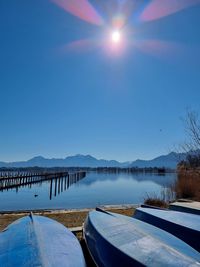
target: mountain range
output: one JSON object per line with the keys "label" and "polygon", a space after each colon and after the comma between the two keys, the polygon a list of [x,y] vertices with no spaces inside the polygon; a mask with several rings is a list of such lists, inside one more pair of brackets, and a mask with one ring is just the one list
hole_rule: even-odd
{"label": "mountain range", "polygon": [[90,155],[80,155],[80,154],[73,156],[69,156],[65,158],[53,158],[49,159],[41,156],[38,156],[26,161],[12,162],[0,162],[0,167],[57,167],[122,167],[120,168],[127,167],[136,167],[140,168],[151,167],[163,167],[168,168],[175,169],[178,162],[185,159],[186,155],[185,153],[179,153],[171,152],[171,153],[157,157],[151,160],[142,160],[138,159],[138,160],[130,162],[119,162],[115,160],[96,159],[96,158]]}

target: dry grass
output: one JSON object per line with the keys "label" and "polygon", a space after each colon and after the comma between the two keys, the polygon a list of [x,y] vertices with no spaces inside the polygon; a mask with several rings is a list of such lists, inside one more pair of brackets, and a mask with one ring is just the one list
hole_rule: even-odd
{"label": "dry grass", "polygon": [[166,208],[168,207],[168,203],[163,199],[159,196],[155,196],[156,195],[152,196],[147,196],[144,200],[144,204],[148,205],[162,208]]}
{"label": "dry grass", "polygon": [[176,198],[180,198],[189,199],[197,201],[200,201],[200,171],[198,170],[179,170],[178,175],[177,181],[175,185],[174,190],[176,194]]}
{"label": "dry grass", "polygon": [[[82,226],[89,211],[89,210],[83,210],[78,211],[64,211],[62,212],[58,211],[34,213],[35,214],[46,216],[55,220],[61,223],[67,227],[75,227]],[[11,214],[0,214],[0,231],[1,231],[9,225],[9,224],[18,219],[29,214],[30,213],[13,213]],[[112,209],[107,209],[107,210],[121,214],[129,216],[132,216],[134,212],[134,208],[117,208]]]}
{"label": "dry grass", "polygon": [[175,199],[174,186],[173,184],[172,184],[167,187],[162,189],[160,193],[161,194],[154,194],[156,193],[149,195],[150,194],[146,194],[146,197],[144,199],[144,204],[157,207],[164,208],[168,208],[170,203],[171,202]]}

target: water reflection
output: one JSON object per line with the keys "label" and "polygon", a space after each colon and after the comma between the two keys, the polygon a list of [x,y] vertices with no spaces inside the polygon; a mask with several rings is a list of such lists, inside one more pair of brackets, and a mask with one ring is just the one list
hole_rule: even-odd
{"label": "water reflection", "polygon": [[140,172],[130,173],[125,173],[121,172],[116,173],[100,172],[89,172],[88,174],[88,178],[90,177],[90,179],[86,179],[84,182],[84,184],[89,186],[98,181],[102,181],[100,182],[107,181],[116,181],[119,179],[124,179],[125,177],[139,182],[151,182],[155,183],[160,186],[167,186],[171,185],[174,181],[176,177],[176,173],[149,173],[143,172],[145,173]]}
{"label": "water reflection", "polygon": [[77,182],[75,178],[70,180],[66,177],[62,177],[55,179],[55,177],[51,180],[10,189],[8,190],[0,191],[0,211],[17,210],[46,209],[63,209],[86,208],[93,208],[99,205],[132,204],[142,203],[146,194],[159,194],[163,188],[168,186],[176,180],[176,173],[166,173],[165,175],[161,175],[150,173],[112,173],[92,172],[88,172],[85,178]]}
{"label": "water reflection", "polygon": [[79,176],[76,174],[72,174],[64,177],[61,177],[53,179],[52,178],[50,182],[49,199],[51,200],[53,196],[55,197],[64,191],[66,191],[72,184],[76,183],[85,177],[85,175],[83,176]]}

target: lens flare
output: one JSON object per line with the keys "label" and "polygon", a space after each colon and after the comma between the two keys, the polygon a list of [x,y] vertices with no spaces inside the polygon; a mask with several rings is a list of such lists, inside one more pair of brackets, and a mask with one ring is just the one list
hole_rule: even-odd
{"label": "lens flare", "polygon": [[133,44],[133,46],[142,52],[150,55],[160,59],[163,59],[170,62],[171,61],[179,60],[184,54],[183,46],[179,43],[161,40],[151,39],[147,39],[149,40],[135,40]]}
{"label": "lens flare", "polygon": [[163,17],[168,16],[174,13],[178,12],[191,6],[197,5],[200,4],[200,0],[176,0],[178,1],[172,0],[152,0],[149,5],[145,8],[140,17],[142,21],[149,21],[159,19]]}
{"label": "lens flare", "polygon": [[124,25],[126,21],[126,19],[124,15],[120,14],[117,15],[112,18],[112,26],[115,28],[121,29]]}
{"label": "lens flare", "polygon": [[70,13],[77,17],[78,17],[83,20],[96,25],[101,25],[104,23],[103,19],[97,11],[88,0],[50,0],[53,2],[57,5],[65,10]]}
{"label": "lens flare", "polygon": [[95,50],[100,48],[101,47],[101,43],[96,41],[96,40],[89,38],[87,39],[82,39],[74,41],[71,42],[65,45],[60,47],[60,52],[64,54],[73,52],[77,53],[81,53],[95,51]]}

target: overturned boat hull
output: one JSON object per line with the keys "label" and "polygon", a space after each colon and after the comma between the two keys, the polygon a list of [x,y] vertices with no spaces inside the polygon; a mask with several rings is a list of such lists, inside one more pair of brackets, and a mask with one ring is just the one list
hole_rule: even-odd
{"label": "overturned boat hull", "polygon": [[134,214],[134,218],[138,219],[144,222],[148,223],[166,231],[174,235],[182,240],[187,243],[198,251],[200,252],[200,216],[198,215],[175,211],[161,209],[157,209],[146,207],[139,207],[141,208],[137,208]]}
{"label": "overturned boat hull", "polygon": [[0,266],[7,267],[11,267],[15,266],[20,267],[57,267],[84,267],[86,266],[83,254],[79,243],[75,236],[65,227],[61,224],[51,219],[41,216],[34,216],[30,215],[22,218],[9,225],[0,235]]}
{"label": "overturned boat hull", "polygon": [[200,266],[200,254],[185,243],[179,239],[168,233],[153,226],[130,217],[107,212],[99,211],[91,211],[86,219],[84,227],[84,237],[88,248],[97,266],[101,267],[122,266],[182,266]]}

